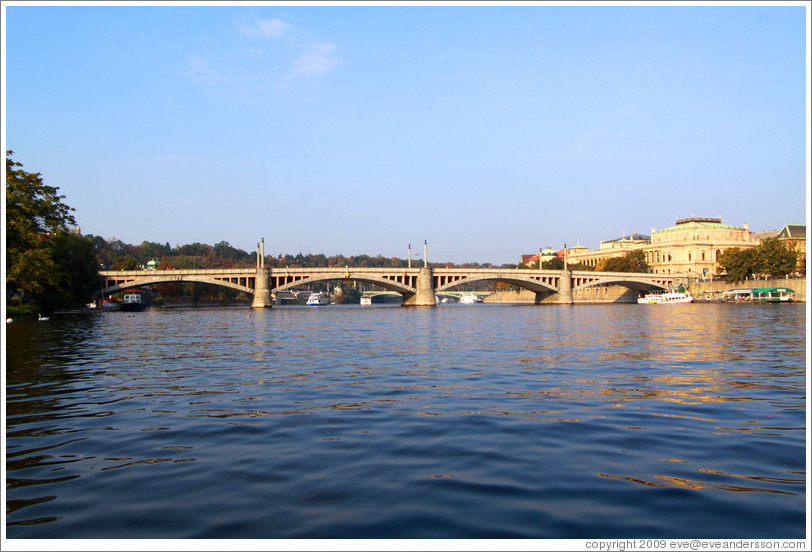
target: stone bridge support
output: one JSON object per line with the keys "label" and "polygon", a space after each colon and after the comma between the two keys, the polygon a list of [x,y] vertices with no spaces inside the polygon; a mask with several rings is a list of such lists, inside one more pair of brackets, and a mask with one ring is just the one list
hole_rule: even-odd
{"label": "stone bridge support", "polygon": [[561,304],[574,304],[574,299],[572,291],[572,272],[566,269],[561,271],[561,274],[559,282],[559,291],[557,299],[555,302]]}
{"label": "stone bridge support", "polygon": [[433,269],[428,267],[420,268],[416,281],[416,293],[410,297],[406,297],[403,302],[403,306],[436,306],[435,297],[435,291],[433,283]]}
{"label": "stone bridge support", "polygon": [[257,270],[255,282],[255,290],[251,307],[254,308],[272,308],[272,301],[270,285],[270,269],[266,268],[258,268]]}

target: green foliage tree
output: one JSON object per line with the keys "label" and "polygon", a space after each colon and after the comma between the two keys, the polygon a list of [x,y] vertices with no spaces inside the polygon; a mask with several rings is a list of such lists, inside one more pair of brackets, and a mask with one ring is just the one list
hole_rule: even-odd
{"label": "green foliage tree", "polygon": [[775,277],[782,277],[795,272],[798,259],[798,255],[796,251],[785,242],[777,238],[768,238],[763,241],[756,250],[754,271],[759,274],[769,275]]}
{"label": "green foliage tree", "polygon": [[92,299],[95,291],[101,288],[103,281],[98,272],[98,267],[93,241],[73,232],[59,231],[52,237],[50,250],[51,260],[56,267],[59,275],[59,281],[57,285],[48,285],[39,296],[37,301],[43,309],[48,310],[59,308],[71,308],[83,305]]}
{"label": "green foliage tree", "polygon": [[608,259],[603,265],[602,270],[610,272],[648,272],[649,266],[645,259],[645,253],[641,250],[635,250],[627,253],[621,257],[616,257]]}
{"label": "green foliage tree", "polygon": [[139,265],[134,258],[128,255],[124,255],[126,256],[116,257],[111,266],[111,270],[132,270],[137,269]]}
{"label": "green foliage tree", "polygon": [[741,281],[753,275],[756,264],[757,254],[756,249],[746,249],[735,247],[726,250],[721,253],[717,260],[719,274],[725,274],[725,279],[729,281]]}
{"label": "green foliage tree", "polygon": [[343,293],[343,297],[342,304],[356,304],[360,303],[361,293],[357,288],[348,286],[342,287]]}
{"label": "green foliage tree", "polygon": [[58,288],[64,278],[51,252],[52,235],[76,223],[71,213],[74,209],[63,203],[64,196],[58,194],[58,188],[46,185],[40,173],[30,173],[22,169],[22,164],[13,160],[13,151],[7,150],[6,155],[6,280],[7,296],[14,302],[30,302],[49,287]]}

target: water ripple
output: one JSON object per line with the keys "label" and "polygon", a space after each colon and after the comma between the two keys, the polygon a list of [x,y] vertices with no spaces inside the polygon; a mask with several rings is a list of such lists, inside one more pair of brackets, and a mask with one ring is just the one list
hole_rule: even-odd
{"label": "water ripple", "polygon": [[803,538],[805,509],[806,376],[804,309],[795,304],[768,308],[697,304],[665,310],[626,305],[523,307],[478,306],[430,309],[370,308],[278,308],[246,314],[245,309],[178,309],[127,317],[114,314],[54,317],[47,327],[23,322],[7,327],[7,521],[9,538],[606,538],[642,535],[670,538]]}

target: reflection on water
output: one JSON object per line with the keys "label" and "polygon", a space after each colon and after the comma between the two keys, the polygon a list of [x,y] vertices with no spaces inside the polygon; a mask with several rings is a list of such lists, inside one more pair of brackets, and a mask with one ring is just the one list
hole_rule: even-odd
{"label": "reflection on water", "polygon": [[805,492],[805,315],[803,305],[687,305],[503,306],[442,306],[435,309],[369,308],[180,309],[158,312],[55,316],[47,323],[22,320],[7,326],[7,521],[9,538],[359,538],[609,538],[625,536],[795,538],[803,536]]}

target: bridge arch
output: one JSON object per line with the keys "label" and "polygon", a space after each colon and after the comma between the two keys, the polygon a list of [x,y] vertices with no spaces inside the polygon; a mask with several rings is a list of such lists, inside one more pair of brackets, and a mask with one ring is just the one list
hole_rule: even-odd
{"label": "bridge arch", "polygon": [[272,287],[271,291],[274,293],[317,282],[350,280],[377,285],[385,289],[399,293],[406,297],[413,295],[417,292],[416,288],[383,277],[367,274],[352,273],[348,277],[341,274],[318,274],[284,284],[276,287]]}
{"label": "bridge arch", "polygon": [[640,292],[660,291],[667,290],[674,282],[666,279],[654,281],[649,277],[641,277],[617,275],[612,277],[604,277],[579,279],[580,283],[573,285],[573,291],[588,289],[593,287],[615,285],[622,286],[635,291]]}
{"label": "bridge arch", "polygon": [[455,287],[462,285],[485,281],[494,282],[500,282],[526,289],[542,296],[551,295],[560,291],[550,283],[546,283],[529,277],[517,276],[509,276],[499,273],[491,275],[469,275],[457,280],[451,281],[435,287],[436,292],[447,291]]}
{"label": "bridge arch", "polygon": [[170,276],[153,276],[140,278],[103,288],[101,294],[105,295],[123,290],[128,288],[149,286],[162,283],[185,282],[208,284],[227,288],[254,295],[254,289],[227,281],[202,276],[188,275],[172,275]]}

